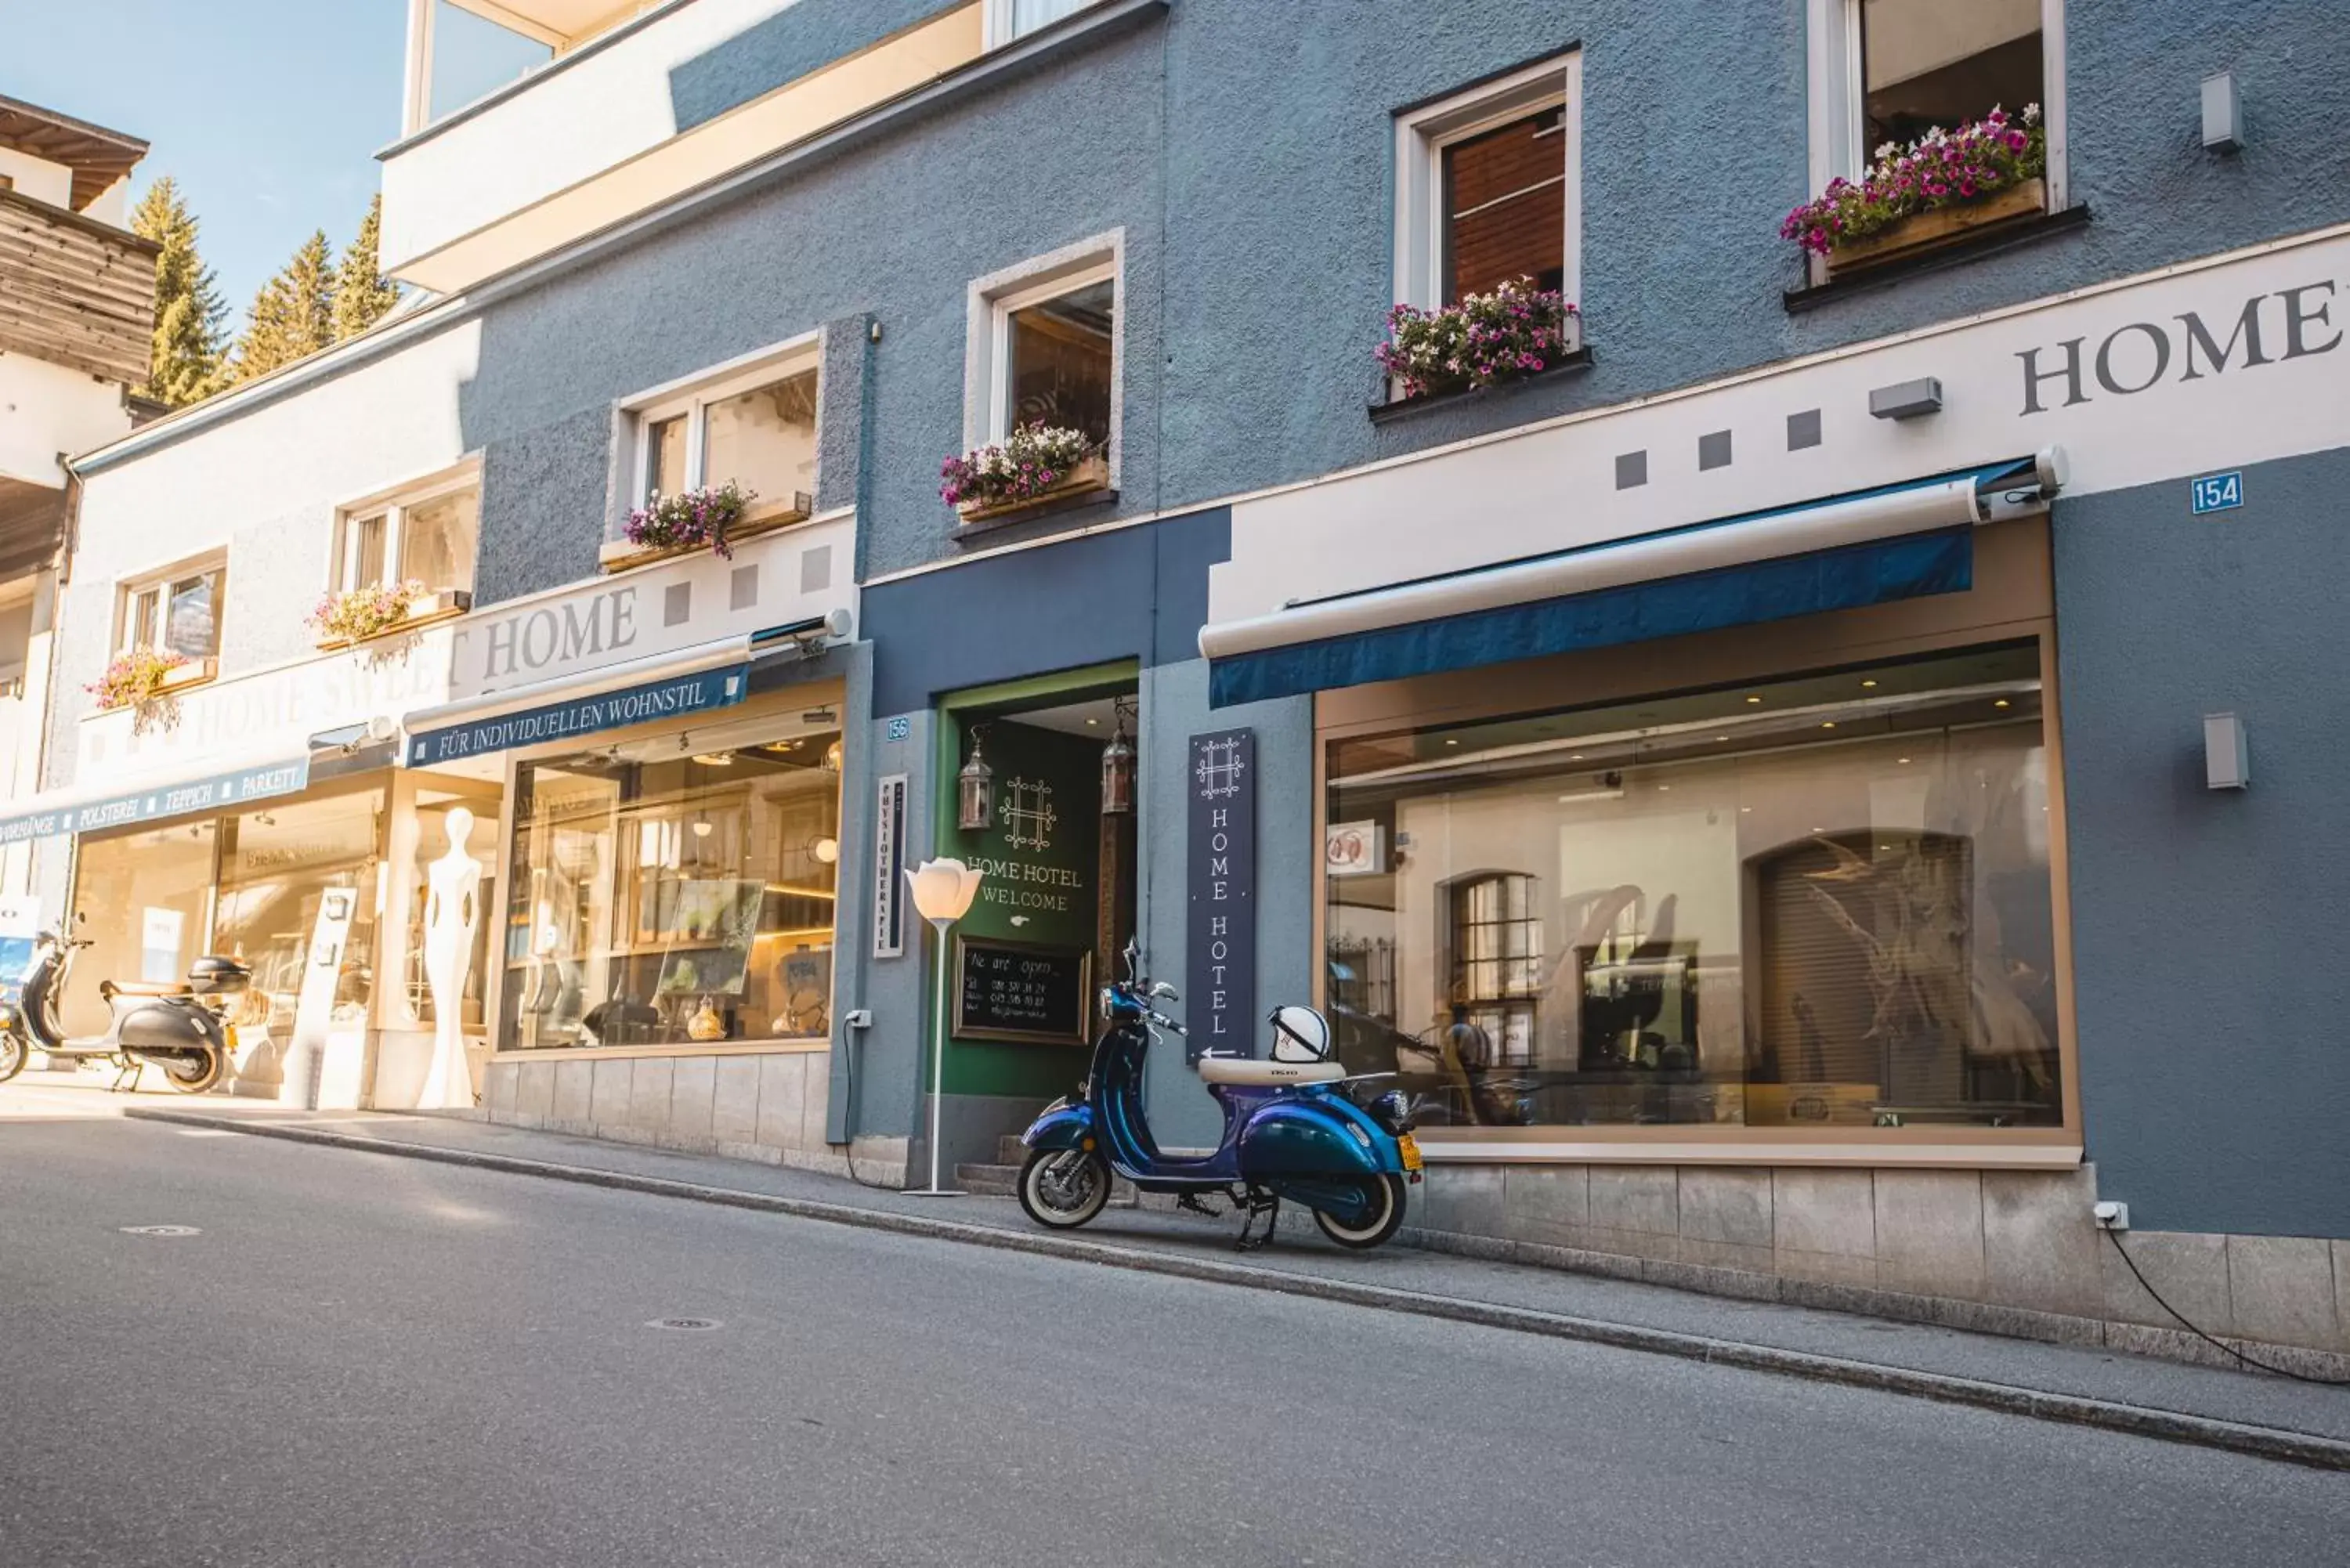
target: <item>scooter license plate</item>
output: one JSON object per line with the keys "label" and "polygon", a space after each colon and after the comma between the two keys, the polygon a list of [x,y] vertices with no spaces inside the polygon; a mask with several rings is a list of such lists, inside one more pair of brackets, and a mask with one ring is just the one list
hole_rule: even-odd
{"label": "scooter license plate", "polygon": [[1399,1136],[1398,1139],[1403,1168],[1407,1171],[1419,1171],[1422,1169],[1423,1162],[1421,1153],[1414,1137],[1408,1133]]}

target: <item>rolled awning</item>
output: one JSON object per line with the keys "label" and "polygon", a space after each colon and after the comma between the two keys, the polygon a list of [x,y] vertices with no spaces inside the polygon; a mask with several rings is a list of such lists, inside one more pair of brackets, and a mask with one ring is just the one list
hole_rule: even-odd
{"label": "rolled awning", "polygon": [[1290,606],[1267,614],[1203,626],[1198,646],[1211,662],[1211,704],[1226,705],[1965,590],[1971,585],[1971,529],[1978,524],[2041,509],[2061,483],[2062,453],[2051,452],[1883,488]]}

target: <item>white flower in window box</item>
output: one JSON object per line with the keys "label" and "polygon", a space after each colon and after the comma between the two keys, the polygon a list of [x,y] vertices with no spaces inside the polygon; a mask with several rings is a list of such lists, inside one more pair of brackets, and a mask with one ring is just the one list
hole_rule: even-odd
{"label": "white flower in window box", "polygon": [[983,446],[943,462],[940,493],[966,524],[1005,515],[1057,500],[1107,489],[1110,481],[1106,453],[1086,432],[1067,427],[1032,425],[1016,429],[1004,441]]}

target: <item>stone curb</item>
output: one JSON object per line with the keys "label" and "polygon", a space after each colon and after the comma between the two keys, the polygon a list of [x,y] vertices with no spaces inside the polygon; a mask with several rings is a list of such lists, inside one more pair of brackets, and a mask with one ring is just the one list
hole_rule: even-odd
{"label": "stone curb", "polygon": [[314,1127],[133,1106],[122,1113],[131,1119],[182,1125],[673,1198],[1357,1305],[1869,1389],[2220,1449],[2328,1469],[2350,1471],[2350,1440],[1787,1349],[1100,1242],[1045,1231],[1001,1230],[920,1216],[460,1148],[408,1143]]}

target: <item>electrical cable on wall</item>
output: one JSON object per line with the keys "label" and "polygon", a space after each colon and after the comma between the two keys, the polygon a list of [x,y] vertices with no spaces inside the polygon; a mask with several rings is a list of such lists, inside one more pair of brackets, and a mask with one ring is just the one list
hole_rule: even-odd
{"label": "electrical cable on wall", "polygon": [[2168,1303],[2146,1278],[2121,1242],[2116,1230],[2102,1228],[2133,1276],[2163,1310],[2198,1337],[2231,1356],[2241,1366],[2261,1370],[2300,1382],[2329,1386],[2350,1386],[2350,1379],[2328,1378],[2300,1374],[2258,1359],[2218,1339],[2191,1322]]}

